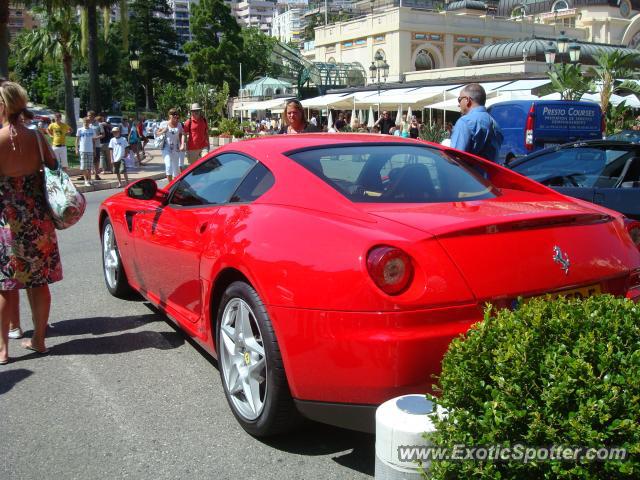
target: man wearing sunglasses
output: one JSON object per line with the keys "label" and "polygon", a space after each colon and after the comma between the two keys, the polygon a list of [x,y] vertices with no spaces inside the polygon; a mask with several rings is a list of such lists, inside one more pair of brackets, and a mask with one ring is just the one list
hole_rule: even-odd
{"label": "man wearing sunglasses", "polygon": [[465,86],[459,94],[458,100],[461,116],[454,127],[451,139],[451,147],[482,157],[495,162],[497,158],[503,139],[503,135],[499,126],[487,111],[485,107],[486,95],[484,88],[476,82]]}
{"label": "man wearing sunglasses", "polygon": [[381,115],[374,125],[380,128],[380,134],[390,134],[390,129],[395,126],[395,121],[391,119],[388,111],[383,111]]}

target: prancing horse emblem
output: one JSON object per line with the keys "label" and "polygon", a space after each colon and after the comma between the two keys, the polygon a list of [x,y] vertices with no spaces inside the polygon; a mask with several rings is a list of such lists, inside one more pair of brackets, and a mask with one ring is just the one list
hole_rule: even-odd
{"label": "prancing horse emblem", "polygon": [[560,264],[561,268],[567,275],[569,270],[570,265],[570,261],[568,255],[562,252],[559,246],[554,246],[553,251],[554,252],[553,259],[554,262]]}

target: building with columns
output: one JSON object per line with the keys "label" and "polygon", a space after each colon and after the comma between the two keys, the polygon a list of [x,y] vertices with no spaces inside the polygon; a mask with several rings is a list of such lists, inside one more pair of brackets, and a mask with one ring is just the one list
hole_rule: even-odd
{"label": "building with columns", "polygon": [[[448,4],[443,11],[392,5],[380,7],[360,18],[316,28],[314,50],[307,57],[318,62],[341,63],[359,63],[367,71],[376,53],[380,53],[390,66],[387,82],[399,82],[483,76],[483,72],[492,75],[503,75],[523,78],[529,75],[545,75],[544,56],[540,57],[540,52],[517,52],[517,58],[502,55],[498,46],[493,61],[475,62],[474,55],[483,47],[495,44],[511,45],[518,40],[537,38],[557,39],[563,30],[566,36],[575,41],[619,45],[635,48],[640,44],[640,0],[622,0],[619,6],[615,0],[501,0],[497,2],[487,2],[476,0],[457,0]],[[538,66],[531,60],[538,60]]]}

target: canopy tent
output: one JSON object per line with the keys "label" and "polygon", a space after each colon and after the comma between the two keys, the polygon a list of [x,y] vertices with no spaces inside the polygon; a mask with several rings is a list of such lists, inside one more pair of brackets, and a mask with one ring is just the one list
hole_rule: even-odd
{"label": "canopy tent", "polygon": [[353,94],[345,93],[341,93],[337,94],[329,94],[307,99],[301,101],[302,105],[306,108],[322,109],[331,108],[348,108],[353,106]]}
{"label": "canopy tent", "polygon": [[[457,99],[464,86],[464,85],[447,91],[447,93],[450,97],[449,99],[435,103],[425,105],[425,107],[441,110],[459,112],[459,107]],[[486,82],[480,84],[485,90],[488,99],[492,98],[498,95],[498,89],[512,82]]]}
{"label": "canopy tent", "polygon": [[358,106],[362,107],[373,106],[379,106],[387,108],[393,108],[402,105],[410,106],[414,108],[420,108],[437,101],[444,100],[456,96],[449,92],[461,85],[458,84],[454,85],[446,85],[421,87],[410,89],[398,89],[381,91],[379,95],[375,92],[369,95],[356,97],[355,99]]}
{"label": "canopy tent", "polygon": [[233,109],[236,111],[248,111],[271,110],[278,109],[282,110],[286,102],[290,98],[277,98],[279,99],[274,99],[256,102],[242,103],[235,105]]}
{"label": "canopy tent", "polygon": [[550,83],[550,79],[534,79],[530,80],[516,80],[495,89],[496,91],[501,92],[525,91],[531,94],[533,93],[532,91],[537,89]]}

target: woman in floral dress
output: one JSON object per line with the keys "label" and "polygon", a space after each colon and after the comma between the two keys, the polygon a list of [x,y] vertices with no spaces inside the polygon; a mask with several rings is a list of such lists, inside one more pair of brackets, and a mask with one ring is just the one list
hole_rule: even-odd
{"label": "woman in floral dress", "polygon": [[16,83],[0,81],[0,187],[0,364],[8,364],[8,333],[10,324],[19,325],[19,289],[26,289],[32,312],[34,331],[32,338],[23,342],[23,347],[41,354],[47,353],[45,338],[49,315],[51,298],[48,284],[62,279],[62,271],[55,230],[44,195],[41,165],[43,160],[53,169],[57,162],[46,143],[42,143],[42,159],[37,137],[38,133],[28,129],[22,124],[21,115],[27,106],[27,95],[24,89]]}

